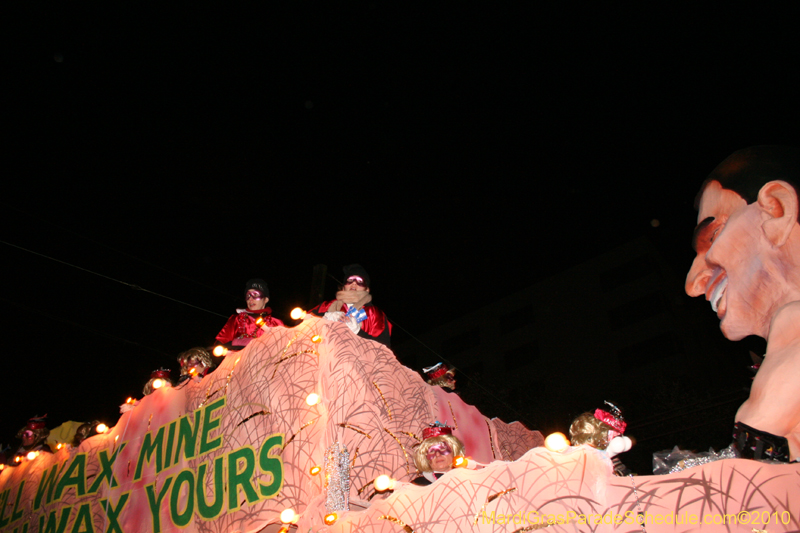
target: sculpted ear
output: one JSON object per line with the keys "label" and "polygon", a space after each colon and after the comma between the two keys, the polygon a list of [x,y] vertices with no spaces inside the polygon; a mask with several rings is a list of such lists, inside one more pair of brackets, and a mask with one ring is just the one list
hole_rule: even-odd
{"label": "sculpted ear", "polygon": [[766,183],[759,192],[757,202],[762,209],[768,216],[762,226],[766,236],[774,246],[781,246],[786,243],[793,228],[798,222],[798,196],[793,186],[784,181],[777,180]]}

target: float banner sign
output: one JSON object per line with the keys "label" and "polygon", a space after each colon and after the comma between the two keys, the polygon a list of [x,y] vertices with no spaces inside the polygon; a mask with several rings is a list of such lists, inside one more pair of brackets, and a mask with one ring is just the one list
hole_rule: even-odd
{"label": "float banner sign", "polygon": [[256,423],[248,428],[246,443],[240,437],[226,443],[222,421],[230,412],[227,396],[215,395],[190,412],[181,407],[187,405],[182,390],[166,389],[146,397],[132,410],[124,414],[110,433],[89,438],[77,448],[66,447],[54,454],[43,454],[0,472],[0,533],[89,532],[196,531],[195,525],[237,512],[250,513],[260,509],[266,501],[279,495],[284,482],[284,469],[281,457],[285,436],[281,433],[271,433],[266,425],[260,435]]}

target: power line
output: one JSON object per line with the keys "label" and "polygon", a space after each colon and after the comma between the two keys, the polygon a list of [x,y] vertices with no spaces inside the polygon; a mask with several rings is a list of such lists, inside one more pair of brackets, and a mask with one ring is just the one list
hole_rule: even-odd
{"label": "power line", "polygon": [[[743,390],[737,389],[738,390],[729,391],[707,399],[702,403],[670,410],[659,413],[635,422],[637,428],[654,424],[706,410],[740,400],[740,396],[744,396]],[[736,396],[730,399],[711,405],[706,405],[710,402],[719,400],[731,396]]]}
{"label": "power line", "polygon": [[17,307],[26,311],[36,313],[43,316],[52,321],[57,321],[92,333],[98,336],[104,337],[115,341],[140,347],[160,354],[170,356],[167,352],[127,339],[109,334],[103,331],[99,331],[86,326],[63,318],[57,315],[52,315],[41,310],[29,307],[0,296],[0,300],[7,302]]}
{"label": "power line", "polygon": [[5,207],[25,215],[34,220],[48,222],[52,227],[56,227],[65,232],[96,245],[103,247],[114,252],[134,259],[146,265],[163,271],[169,274],[224,295],[230,297],[231,295],[214,287],[176,273],[161,266],[150,262],[132,254],[109,246],[105,242],[95,240],[68,228],[64,227],[61,223],[55,225],[39,216],[34,216],[29,213],[9,204],[3,203]]}
{"label": "power line", "polygon": [[685,426],[673,429],[673,430],[653,436],[650,436],[642,438],[637,438],[637,443],[645,442],[649,440],[653,440],[655,439],[689,430],[707,426],[711,425],[714,421],[707,421],[702,423],[701,423],[690,426]]}
{"label": "power line", "polygon": [[6,241],[0,240],[1,243],[32,254],[85,272],[92,274],[123,285],[135,290],[144,292],[196,309],[221,317],[226,318],[226,316],[197,306],[153,291],[134,284],[122,281],[87,269],[47,255],[10,243]]}
{"label": "power line", "polygon": [[[465,377],[468,381],[480,388],[482,391],[515,414],[520,419],[526,418],[522,413],[496,396],[476,380],[465,373],[460,374]],[[448,364],[450,368],[457,368],[454,364],[438,353],[434,349],[427,345],[404,328],[393,319],[391,321],[392,325],[397,327],[407,334],[421,345],[427,349],[443,361]],[[388,314],[386,319],[389,320]]]}

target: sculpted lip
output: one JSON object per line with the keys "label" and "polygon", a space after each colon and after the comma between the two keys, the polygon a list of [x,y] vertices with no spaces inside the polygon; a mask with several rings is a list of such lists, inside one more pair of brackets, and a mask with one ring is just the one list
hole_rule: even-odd
{"label": "sculpted lip", "polygon": [[706,300],[710,302],[713,298],[715,292],[718,286],[721,282],[727,278],[726,271],[720,267],[715,267],[709,279],[705,285],[705,290]]}
{"label": "sculpted lip", "polygon": [[712,306],[712,310],[717,314],[719,310],[719,303],[723,296],[728,283],[728,279],[726,275],[722,280],[717,283],[710,295],[709,300]]}

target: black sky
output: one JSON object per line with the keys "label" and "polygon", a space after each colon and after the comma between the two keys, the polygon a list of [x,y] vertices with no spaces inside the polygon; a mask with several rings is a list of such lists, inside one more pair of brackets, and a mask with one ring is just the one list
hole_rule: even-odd
{"label": "black sky", "polygon": [[15,377],[2,393],[6,406],[0,442],[8,442],[30,416],[49,413],[52,423],[109,416],[128,395],[138,395],[150,371],[162,365],[174,368],[177,352],[210,342],[239,301],[246,278],[267,278],[275,314],[286,319],[290,308],[307,303],[313,264],[324,263],[337,278],[344,263],[361,262],[372,275],[375,300],[399,326],[415,334],[639,235],[652,239],[679,273],[689,265],[694,196],[703,177],[732,150],[755,144],[798,144],[797,35],[788,12],[767,7],[684,8],[534,3],[351,3],[319,5],[304,2],[250,3],[246,6],[184,2],[119,5],[31,1],[19,7],[13,19],[21,32],[10,52],[10,96],[4,106],[6,133],[2,231],[3,283],[0,306],[6,331],[7,370]]}

